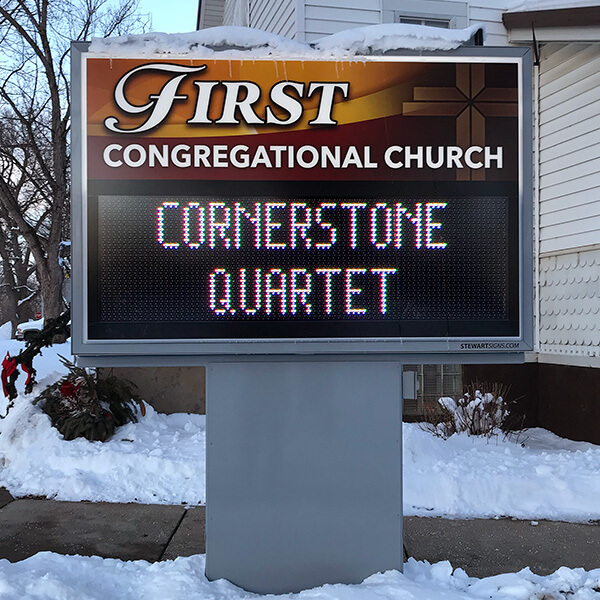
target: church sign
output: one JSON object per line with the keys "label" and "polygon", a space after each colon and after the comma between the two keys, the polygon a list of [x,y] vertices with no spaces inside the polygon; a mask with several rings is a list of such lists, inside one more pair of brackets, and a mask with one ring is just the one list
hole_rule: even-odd
{"label": "church sign", "polygon": [[74,311],[82,325],[74,327],[74,351],[78,354],[169,354],[444,351],[521,352],[531,347],[531,146],[530,87],[522,49],[470,49],[449,55],[362,57],[353,60],[201,59],[172,56],[134,58],[75,52],[75,84],[73,227],[80,256]]}

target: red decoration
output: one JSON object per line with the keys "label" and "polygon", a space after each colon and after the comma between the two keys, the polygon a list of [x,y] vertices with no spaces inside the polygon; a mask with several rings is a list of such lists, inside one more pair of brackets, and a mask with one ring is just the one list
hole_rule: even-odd
{"label": "red decoration", "polygon": [[75,385],[71,382],[67,380],[62,383],[60,389],[61,395],[73,398],[76,394],[79,388],[80,387]]}
{"label": "red decoration", "polygon": [[11,358],[8,352],[2,363],[2,370],[1,377],[4,394],[7,398],[9,394],[7,389],[8,379],[11,375],[15,372],[17,364],[15,358]]}
{"label": "red decoration", "polygon": [[21,363],[21,366],[23,370],[27,375],[27,379],[25,383],[25,386],[27,386],[30,382],[32,378],[32,374],[30,370],[28,368],[25,363]]}

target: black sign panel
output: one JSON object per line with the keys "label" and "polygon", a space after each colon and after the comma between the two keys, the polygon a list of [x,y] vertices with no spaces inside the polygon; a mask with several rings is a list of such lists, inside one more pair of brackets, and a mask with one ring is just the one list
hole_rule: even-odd
{"label": "black sign panel", "polygon": [[[467,182],[383,184],[356,182],[351,184],[294,182],[276,185],[266,182],[192,184],[188,182],[111,184],[99,182],[90,201],[89,259],[90,337],[94,339],[178,339],[392,337],[461,337],[487,335],[509,336],[518,334],[518,199],[513,184]],[[127,194],[132,188],[144,194]]]}

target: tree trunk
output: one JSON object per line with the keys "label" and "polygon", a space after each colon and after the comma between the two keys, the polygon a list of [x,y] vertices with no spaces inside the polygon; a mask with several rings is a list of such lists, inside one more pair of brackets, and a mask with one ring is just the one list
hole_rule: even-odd
{"label": "tree trunk", "polygon": [[64,304],[62,292],[63,280],[63,274],[57,260],[46,260],[41,270],[38,266],[38,276],[43,302],[43,314],[45,322],[46,320],[58,317],[63,312]]}
{"label": "tree trunk", "polygon": [[8,316],[11,322],[11,337],[14,337],[18,322],[18,292],[13,271],[11,267],[9,254],[5,242],[5,235],[4,231],[0,229],[0,257],[2,261],[2,289],[5,295],[5,304]]}

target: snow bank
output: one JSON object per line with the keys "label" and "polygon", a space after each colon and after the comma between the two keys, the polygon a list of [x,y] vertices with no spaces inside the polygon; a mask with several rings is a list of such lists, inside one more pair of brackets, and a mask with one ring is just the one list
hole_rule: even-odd
{"label": "snow bank", "polygon": [[[119,428],[112,439],[104,443],[82,439],[66,442],[38,406],[31,406],[31,399],[47,385],[56,381],[66,372],[57,355],[70,356],[67,344],[46,349],[35,362],[39,383],[32,397],[19,396],[8,417],[0,422],[0,486],[6,486],[13,495],[41,495],[63,500],[81,500],[196,505],[205,502],[205,416],[184,414],[162,415],[148,407],[148,414],[137,422]],[[419,424],[403,424],[404,464],[404,515],[439,516],[454,518],[482,518],[504,516],[526,519],[585,521],[600,518],[600,446],[562,439],[543,429],[528,430],[511,439],[470,437],[466,434],[457,434],[444,441],[420,429]],[[0,348],[5,355],[7,346],[14,355],[24,344],[5,340]],[[23,377],[16,383],[22,389]],[[5,411],[0,401],[0,413]]]}
{"label": "snow bank", "polygon": [[[120,428],[109,442],[89,442],[82,438],[67,442],[51,424],[49,417],[30,402],[47,386],[61,378],[67,371],[60,361],[58,354],[72,360],[70,343],[47,348],[34,361],[38,383],[30,396],[19,394],[6,419],[0,421],[0,486],[6,487],[15,496],[37,495],[71,501],[80,500],[169,504],[203,504],[205,500],[205,417],[201,415],[161,415],[147,405],[147,414],[136,423],[130,423]],[[8,350],[14,356],[25,345],[19,342],[2,342],[3,357]],[[0,392],[0,414],[4,414],[7,403]],[[25,378],[22,374],[17,381],[17,388],[22,391]]]}
{"label": "snow bank", "polygon": [[11,339],[12,327],[10,322],[7,322],[0,326],[0,340],[9,340]]}
{"label": "snow bank", "polygon": [[159,54],[185,55],[191,58],[247,58],[260,57],[287,58],[321,58],[344,57],[374,52],[378,53],[405,49],[421,51],[452,50],[469,41],[478,30],[483,30],[483,25],[474,25],[465,29],[447,29],[407,24],[379,24],[347,30],[325,37],[310,45],[298,42],[256,29],[230,26],[216,27],[183,34],[150,33],[109,38],[93,38],[89,51],[96,54],[126,56],[141,56]]}
{"label": "snow bank", "polygon": [[600,447],[590,444],[565,440],[543,429],[532,429],[510,439],[471,437],[466,434],[455,434],[447,440],[435,437],[419,428],[418,424],[404,424],[404,515],[445,516],[453,518],[480,518],[504,516],[526,519],[544,519],[574,521],[584,521],[600,518]]}
{"label": "snow bank", "polygon": [[146,416],[137,423],[131,423],[119,428],[111,440],[104,442],[90,442],[82,438],[66,442],[58,431],[51,426],[49,417],[36,406],[19,398],[2,427],[0,438],[0,483],[17,496],[38,495],[69,501],[86,500],[116,502],[132,502],[166,504],[204,504],[205,497],[205,417],[201,415],[159,415],[148,405]]}
{"label": "snow bank", "polygon": [[[245,592],[224,580],[209,582],[204,575],[205,557],[200,555],[152,564],[143,561],[127,562],[96,557],[66,556],[45,552],[14,564],[0,559],[0,596],[5,600],[103,600],[107,599],[132,600],[195,600],[203,598],[214,600],[244,600],[267,597]],[[471,578],[461,569],[453,570],[449,562],[431,564],[410,559],[406,564],[404,574],[394,571],[373,575],[359,585],[326,585],[296,594],[286,594],[268,597],[284,600],[430,600],[525,600],[531,598],[590,600],[600,597],[600,569],[588,571],[563,567],[550,576],[543,577],[532,574],[529,569],[482,579]]]}

